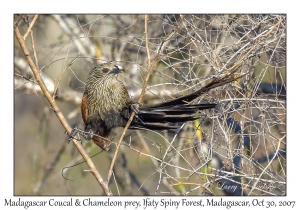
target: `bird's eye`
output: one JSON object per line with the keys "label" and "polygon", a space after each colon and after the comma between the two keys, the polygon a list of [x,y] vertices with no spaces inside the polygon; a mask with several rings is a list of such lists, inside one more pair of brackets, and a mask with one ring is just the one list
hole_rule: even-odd
{"label": "bird's eye", "polygon": [[104,72],[102,73],[107,73],[108,71],[107,67],[106,69],[105,67],[102,71]]}

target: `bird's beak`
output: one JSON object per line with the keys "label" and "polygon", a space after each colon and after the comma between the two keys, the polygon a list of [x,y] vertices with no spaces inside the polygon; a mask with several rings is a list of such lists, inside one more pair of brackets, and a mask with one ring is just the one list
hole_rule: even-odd
{"label": "bird's beak", "polygon": [[118,74],[125,71],[124,68],[118,65],[115,65],[111,72],[109,73],[117,75]]}

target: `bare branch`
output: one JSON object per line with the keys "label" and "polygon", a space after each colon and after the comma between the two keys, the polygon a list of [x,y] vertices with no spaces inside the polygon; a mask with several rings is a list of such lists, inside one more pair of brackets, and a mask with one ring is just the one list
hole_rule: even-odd
{"label": "bare branch", "polygon": [[[60,110],[55,101],[51,96],[47,88],[40,75],[39,71],[33,61],[27,48],[24,40],[22,36],[21,35],[16,23],[14,29],[15,35],[22,49],[28,63],[36,79],[36,80],[50,104],[52,109],[56,111],[54,112],[69,135],[71,131],[71,129],[70,125],[67,122]],[[106,194],[107,195],[112,195],[111,191],[110,190],[103,180],[101,176],[97,170],[94,164],[82,146],[80,142],[74,139],[73,140],[73,141],[76,147],[85,160],[89,167],[91,172],[94,176]]]}

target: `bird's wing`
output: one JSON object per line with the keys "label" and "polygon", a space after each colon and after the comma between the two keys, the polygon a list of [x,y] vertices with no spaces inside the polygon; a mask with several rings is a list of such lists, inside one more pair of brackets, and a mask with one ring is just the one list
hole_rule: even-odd
{"label": "bird's wing", "polygon": [[[110,142],[108,139],[108,138],[110,131],[106,131],[101,137],[99,133],[100,132],[96,132],[92,139],[94,143],[104,150],[107,151],[109,150]],[[84,122],[85,126],[87,124],[88,118],[88,112],[87,105],[86,94],[84,93],[82,98],[81,107],[82,118]]]}

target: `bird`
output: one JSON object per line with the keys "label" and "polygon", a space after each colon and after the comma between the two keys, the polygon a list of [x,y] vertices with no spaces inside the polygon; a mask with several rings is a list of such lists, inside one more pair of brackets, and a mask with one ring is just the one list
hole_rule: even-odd
{"label": "bird", "polygon": [[151,105],[140,104],[139,108],[137,108],[137,102],[132,101],[125,85],[118,79],[118,74],[125,72],[124,68],[112,62],[106,62],[95,66],[89,73],[82,99],[81,106],[81,111],[82,117],[85,127],[83,132],[77,129],[73,129],[69,136],[70,141],[78,132],[87,140],[91,140],[103,150],[108,152],[110,145],[109,136],[113,128],[120,127],[125,127],[132,113],[135,112],[135,116],[130,125],[129,129],[171,130],[172,129],[177,129],[180,127],[176,123],[196,120],[200,116],[195,114],[200,110],[211,109],[218,105],[215,103],[208,103],[196,104],[191,102],[212,89],[228,83],[234,80],[231,74],[219,79],[215,79],[203,87],[193,93],[164,102]]}

